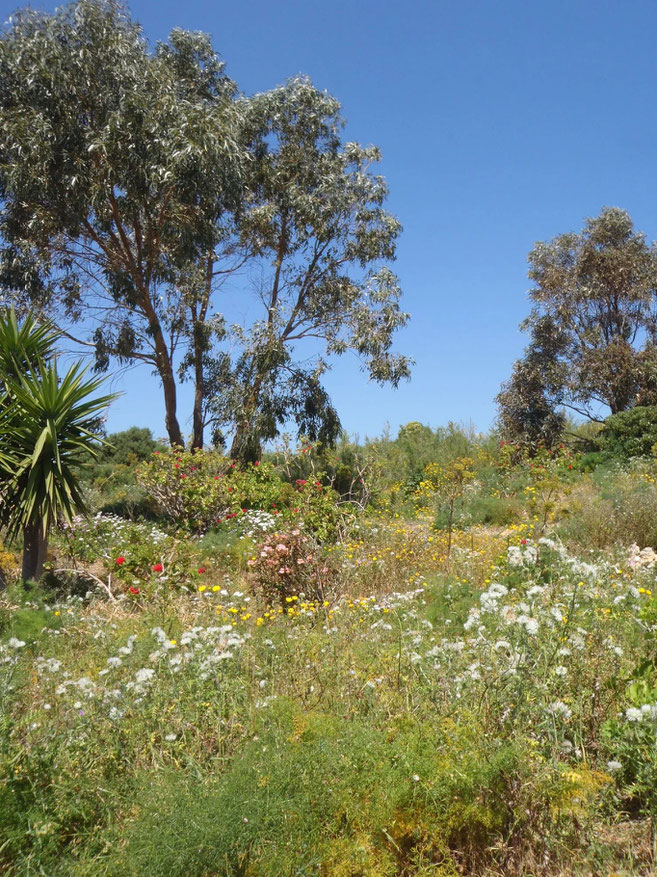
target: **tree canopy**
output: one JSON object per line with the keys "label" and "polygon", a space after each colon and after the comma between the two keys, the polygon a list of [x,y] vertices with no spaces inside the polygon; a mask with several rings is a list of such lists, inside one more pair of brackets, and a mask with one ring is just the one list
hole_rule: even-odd
{"label": "tree canopy", "polygon": [[[331,356],[355,350],[373,380],[396,384],[409,371],[409,360],[390,351],[393,333],[408,319],[399,307],[399,283],[385,263],[393,259],[400,225],[382,206],[387,193],[384,180],[371,171],[379,150],[341,141],[339,103],[303,77],[249,98],[239,94],[207,35],[176,30],[152,51],[124,7],[112,0],[79,0],[50,14],[27,9],[18,13],[0,39],[0,230],[4,246],[0,263],[0,282],[16,302],[51,316],[94,352],[98,369],[106,369],[112,361],[151,364],[162,382],[170,442],[184,444],[176,398],[179,379],[194,381],[192,446],[200,445],[208,421],[235,431],[234,448],[244,457],[292,417],[301,431],[330,441],[337,434],[338,416],[320,382]],[[246,266],[241,278],[259,274],[262,311],[250,325],[227,326],[216,298],[224,280]],[[233,281],[231,296],[241,299],[254,291]],[[319,348],[298,358],[299,345],[312,338]]]}
{"label": "tree canopy", "polygon": [[587,220],[581,233],[563,234],[546,243],[537,243],[529,255],[529,278],[535,283],[529,294],[534,307],[521,327],[530,333],[530,342],[522,358],[515,363],[512,376],[499,393],[500,425],[505,435],[522,441],[552,443],[564,424],[563,407],[589,419],[604,421],[606,407],[613,415],[654,397],[657,373],[657,250],[636,230],[629,215],[619,208],[605,208],[598,217]]}

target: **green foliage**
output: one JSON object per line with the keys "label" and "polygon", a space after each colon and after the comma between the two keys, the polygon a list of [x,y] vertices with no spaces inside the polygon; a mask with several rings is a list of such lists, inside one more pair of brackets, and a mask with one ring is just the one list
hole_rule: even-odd
{"label": "green foliage", "polygon": [[[522,503],[516,498],[475,494],[456,501],[454,509],[454,527],[465,528],[476,525],[490,525],[504,528],[521,520],[523,513]],[[449,521],[449,505],[445,504],[440,507],[433,524],[435,529],[448,529]]]}
{"label": "green foliage", "polygon": [[154,439],[152,432],[149,428],[141,428],[134,426],[121,432],[109,434],[99,454],[99,463],[119,465],[131,465],[149,459],[157,449],[164,450],[163,446]]}
{"label": "green foliage", "polygon": [[[248,99],[237,93],[207,35],[175,29],[153,52],[123,7],[107,0],[79,0],[52,13],[22,10],[0,38],[0,184],[3,194],[0,228],[5,245],[0,266],[0,281],[24,302],[47,308],[59,324],[81,331],[90,306],[100,321],[92,336],[98,368],[107,369],[110,360],[149,362],[162,378],[168,436],[173,446],[184,446],[176,408],[176,381],[190,379],[195,383],[192,447],[202,447],[204,424],[229,425],[236,432],[232,456],[249,463],[259,458],[260,441],[275,436],[283,423],[294,419],[300,432],[330,445],[339,433],[339,418],[321,382],[329,357],[355,351],[373,380],[397,384],[409,374],[410,359],[391,351],[393,335],[409,318],[399,307],[399,282],[389,267],[401,226],[383,207],[388,187],[370,167],[381,158],[377,148],[342,142],[339,102],[302,76]],[[218,285],[247,261],[261,278],[256,300],[265,306],[251,326],[229,329],[212,305]],[[324,349],[314,361],[298,351],[309,338]],[[174,354],[181,356],[179,373],[173,371]]]}
{"label": "green foliage", "polygon": [[657,251],[646,242],[643,234],[635,231],[629,214],[618,208],[605,208],[597,218],[588,219],[581,234],[564,234],[547,243],[537,243],[529,256],[530,278],[535,284],[530,294],[534,308],[521,327],[531,332],[531,341],[523,357],[515,364],[512,376],[499,393],[500,423],[505,438],[534,445],[540,442],[552,447],[558,440],[564,421],[560,405],[595,420],[595,407],[606,403],[614,414],[630,408],[638,398],[646,405],[655,391],[653,374],[657,355],[653,342],[656,327],[653,303],[657,280]]}
{"label": "green foliage", "polygon": [[292,485],[280,477],[271,463],[257,461],[244,467],[214,451],[186,451],[173,449],[154,453],[153,458],[138,469],[138,479],[161,513],[177,526],[201,532],[216,526],[239,527],[251,510],[265,511],[284,522],[295,522],[324,540],[332,538],[343,515],[337,505],[335,493],[317,480],[299,479]]}
{"label": "green foliage", "polygon": [[649,469],[635,468],[626,471],[607,464],[594,472],[590,480],[579,480],[568,501],[568,513],[558,524],[558,533],[568,541],[597,548],[604,548],[617,544],[629,545],[635,543],[642,547],[652,546],[657,549],[657,489],[655,485],[655,476]]}
{"label": "green foliage", "polygon": [[0,412],[0,426],[2,493],[0,499],[0,520],[11,539],[22,532],[25,541],[23,579],[36,578],[41,574],[49,530],[59,516],[70,522],[75,512],[86,510],[85,499],[79,485],[77,468],[96,450],[98,415],[115,398],[114,394],[90,399],[103,382],[99,379],[84,379],[85,372],[79,364],[71,366],[66,374],[60,378],[55,361],[47,362],[43,355],[50,350],[53,342],[52,330],[40,328],[29,318],[19,330],[13,311],[1,321],[0,335],[8,345],[1,354],[0,378],[5,394]]}
{"label": "green foliage", "polygon": [[[470,730],[460,731],[448,723],[437,727],[414,721],[396,723],[387,732],[362,721],[351,722],[318,712],[301,713],[280,707],[253,743],[247,745],[222,778],[201,782],[180,772],[168,772],[156,782],[144,781],[139,815],[128,833],[126,851],[116,856],[117,873],[164,875],[242,874],[281,875],[301,870],[313,873],[384,875],[394,875],[424,862],[435,873],[446,875],[458,873],[450,850],[459,849],[464,861],[474,862],[510,831],[521,832],[536,812],[536,803],[547,790],[544,771],[524,775],[527,783],[520,793],[510,780],[522,763],[521,743],[496,745],[486,751]],[[532,795],[535,807],[522,813]]]}
{"label": "green foliage", "polygon": [[637,406],[627,411],[620,412],[607,418],[600,434],[603,449],[612,457],[625,460],[639,456],[649,457],[654,455],[654,449],[657,444],[657,406]]}
{"label": "green foliage", "polygon": [[79,488],[76,469],[98,436],[93,432],[98,412],[103,411],[115,396],[111,395],[88,399],[103,383],[102,379],[83,380],[85,372],[76,364],[60,379],[54,364],[49,366],[42,365],[37,372],[32,372],[9,384],[10,406],[3,412],[2,437],[4,450],[12,463],[7,468],[2,507],[5,523],[14,534],[22,527],[41,524],[48,529],[59,513],[70,521],[75,511],[85,509],[84,498]]}

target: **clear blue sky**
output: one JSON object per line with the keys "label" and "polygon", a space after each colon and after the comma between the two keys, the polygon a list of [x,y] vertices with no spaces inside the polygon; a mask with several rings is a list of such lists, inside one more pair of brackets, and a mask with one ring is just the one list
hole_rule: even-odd
{"label": "clear blue sky", "polygon": [[[412,381],[395,391],[369,384],[354,359],[340,361],[326,381],[347,431],[376,436],[388,421],[393,429],[413,419],[436,426],[450,420],[470,422],[486,430],[495,416],[494,397],[526,342],[517,326],[528,311],[526,257],[534,242],[582,227],[585,217],[597,215],[605,204],[626,208],[651,241],[657,237],[656,116],[655,112],[657,5],[649,0],[544,0],[415,0],[409,3],[366,0],[211,2],[207,0],[133,0],[130,9],[150,40],[164,39],[173,26],[209,32],[227,64],[227,72],[247,94],[273,87],[295,73],[304,73],[341,100],[349,139],[377,144],[383,152],[382,172],[390,186],[389,208],[404,224],[395,267],[404,288],[404,308],[414,316],[396,346],[416,359]],[[113,431],[137,424],[164,434],[160,388],[147,371],[133,370],[116,383],[126,394],[110,411],[108,426]],[[184,421],[190,411],[189,396],[183,389],[179,408]],[[20,5],[0,0],[3,20]],[[60,4],[36,1],[34,7],[51,9]]]}

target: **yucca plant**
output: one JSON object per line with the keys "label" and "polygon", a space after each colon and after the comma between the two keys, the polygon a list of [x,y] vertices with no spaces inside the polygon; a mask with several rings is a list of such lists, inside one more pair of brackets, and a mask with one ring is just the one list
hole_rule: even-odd
{"label": "yucca plant", "polygon": [[[23,534],[23,581],[40,578],[47,551],[50,528],[59,517],[69,521],[75,513],[86,511],[85,500],[78,483],[77,470],[85,458],[96,455],[101,438],[98,432],[98,416],[115,397],[115,393],[92,398],[104,379],[85,379],[86,369],[75,363],[60,380],[55,359],[47,359],[56,337],[50,329],[47,334],[32,318],[16,329],[14,313],[0,318],[0,368],[0,378],[4,391],[0,406],[0,524],[5,527],[9,538]],[[13,351],[9,347],[14,340],[17,346]]]}
{"label": "yucca plant", "polygon": [[4,390],[6,382],[31,369],[38,368],[40,364],[46,362],[52,357],[58,334],[57,330],[48,322],[38,323],[33,314],[28,314],[23,321],[19,323],[15,310],[12,308],[0,313],[0,383]]}

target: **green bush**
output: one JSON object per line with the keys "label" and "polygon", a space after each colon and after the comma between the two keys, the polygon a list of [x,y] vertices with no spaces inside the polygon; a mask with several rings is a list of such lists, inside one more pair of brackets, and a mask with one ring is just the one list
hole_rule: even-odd
{"label": "green bush", "polygon": [[640,456],[652,456],[653,448],[657,443],[657,406],[637,406],[629,410],[608,417],[601,432],[603,449],[614,457],[625,459]]}
{"label": "green bush", "polygon": [[[523,509],[519,500],[509,497],[499,497],[476,494],[471,497],[465,497],[456,503],[453,526],[458,529],[476,525],[488,525],[506,527],[519,521],[522,517]],[[439,509],[434,520],[434,529],[441,530],[447,529],[449,521],[449,505],[443,505]]]}
{"label": "green bush", "polygon": [[550,769],[538,759],[527,758],[521,742],[483,743],[472,730],[447,723],[433,727],[410,719],[384,729],[315,712],[285,714],[283,704],[219,779],[198,780],[191,771],[170,771],[146,778],[138,796],[139,810],[126,826],[125,849],[118,851],[111,873],[157,877],[202,877],[207,874],[276,876],[291,874],[374,875],[421,874],[420,864],[439,875],[455,875],[465,866],[496,858],[494,849],[501,840],[514,844],[551,813],[539,803],[546,798]]}
{"label": "green bush", "polygon": [[214,451],[187,451],[171,449],[155,453],[149,462],[142,464],[137,473],[138,480],[159,512],[179,528],[202,532],[219,524],[240,528],[240,519],[251,510],[263,510],[279,517],[282,522],[299,524],[323,541],[333,537],[343,514],[337,503],[338,498],[334,491],[323,485],[317,475],[312,479],[296,479],[293,485],[281,478],[271,463],[257,461],[242,468],[233,461]]}

